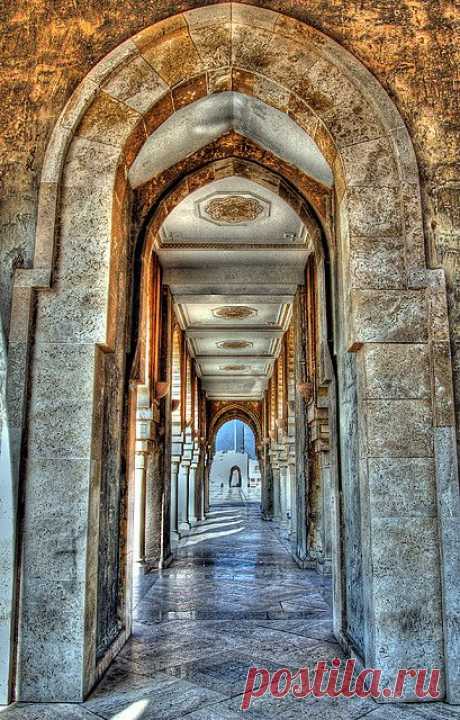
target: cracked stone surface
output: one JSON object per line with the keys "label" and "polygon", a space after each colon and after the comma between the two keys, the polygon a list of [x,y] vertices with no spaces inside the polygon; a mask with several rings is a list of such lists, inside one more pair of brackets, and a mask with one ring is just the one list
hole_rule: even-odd
{"label": "cracked stone surface", "polygon": [[275,526],[260,519],[258,503],[244,501],[238,489],[233,489],[212,506],[206,521],[196,526],[178,545],[175,564],[164,571],[138,576],[136,583],[133,635],[88,700],[82,704],[24,704],[11,707],[1,712],[1,720],[89,720],[94,717],[115,720],[169,720],[185,717],[195,720],[232,720],[244,717],[262,720],[281,717],[285,720],[308,718],[319,720],[357,720],[364,717],[374,720],[454,720],[460,717],[460,709],[440,703],[379,705],[368,699],[316,699],[296,700],[290,695],[280,700],[267,696],[253,702],[249,711],[243,713],[240,707],[248,668],[253,664],[272,671],[285,666],[294,672],[300,665],[313,667],[317,661],[345,658],[332,633],[330,601],[330,580],[310,570],[300,570],[291,559],[285,544],[279,537]]}

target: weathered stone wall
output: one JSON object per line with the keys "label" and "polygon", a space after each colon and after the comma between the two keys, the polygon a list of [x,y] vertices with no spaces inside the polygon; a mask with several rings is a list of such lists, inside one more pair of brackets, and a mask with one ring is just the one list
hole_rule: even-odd
{"label": "weathered stone wall", "polygon": [[[37,185],[47,142],[56,119],[73,90],[94,64],[119,43],[153,22],[185,9],[210,3],[197,0],[174,2],[167,0],[148,0],[142,3],[121,4],[112,0],[81,0],[78,4],[65,0],[20,0],[3,6],[2,13],[0,88],[0,312],[6,331],[9,321],[11,277],[14,267],[30,265],[34,238]],[[459,195],[460,185],[458,119],[455,81],[459,50],[455,38],[455,4],[449,0],[292,0],[248,0],[250,4],[268,7],[296,17],[328,34],[348,49],[376,76],[395,102],[407,125],[414,143],[421,175],[429,256],[434,264],[441,262],[448,271],[450,291],[452,336],[460,353],[460,253],[458,239],[460,230]],[[457,394],[460,398],[460,358],[455,357],[458,369]]]}
{"label": "weathered stone wall", "polygon": [[[25,637],[28,637],[29,647],[35,646],[35,659],[42,669],[44,662],[39,643],[40,638],[34,635],[31,629],[40,623],[35,622],[37,616],[36,605],[47,607],[47,591],[51,596],[52,590],[47,583],[32,582],[26,570],[33,565],[35,570],[37,567],[41,577],[46,578],[47,567],[45,567],[48,552],[48,557],[54,551],[51,547],[47,524],[43,522],[43,510],[39,502],[46,493],[39,494],[42,490],[40,483],[45,461],[48,463],[50,479],[56,463],[56,444],[61,455],[57,456],[67,462],[70,453],[79,442],[85,445],[82,454],[92,460],[88,433],[84,436],[81,433],[75,438],[75,432],[79,429],[74,423],[64,439],[56,433],[49,431],[48,416],[51,414],[55,425],[57,421],[65,426],[65,414],[70,403],[79,407],[78,420],[82,419],[82,427],[89,428],[92,416],[92,404],[94,403],[93,383],[91,380],[94,363],[92,343],[106,343],[111,330],[106,328],[105,305],[109,303],[104,293],[95,294],[97,311],[93,313],[94,305],[88,309],[90,292],[87,292],[94,282],[90,266],[91,261],[97,264],[99,258],[89,254],[89,261],[85,254],[91,242],[87,243],[87,236],[79,237],[78,232],[73,235],[71,208],[75,209],[71,196],[79,200],[85,186],[85,192],[89,186],[91,192],[95,178],[99,180],[99,165],[93,156],[88,171],[79,175],[77,159],[90,156],[91,138],[96,139],[103,150],[114,159],[118,156],[108,143],[107,133],[111,133],[117,149],[120,149],[127,125],[134,114],[123,102],[116,101],[117,113],[106,113],[105,115],[97,113],[102,109],[105,111],[112,102],[107,99],[108,95],[101,93],[95,110],[94,107],[87,114],[73,141],[73,149],[65,172],[64,196],[70,203],[61,219],[61,231],[58,235],[58,243],[60,242],[61,265],[57,267],[57,276],[64,269],[67,272],[66,281],[69,284],[62,287],[55,283],[52,291],[40,293],[37,305],[40,322],[35,336],[30,422],[33,431],[30,433],[31,444],[34,444],[33,463],[28,468],[28,488],[31,498],[38,497],[36,504],[29,503],[27,519],[31,527],[37,529],[31,521],[38,517],[43,527],[37,528],[44,533],[40,544],[36,540],[39,532],[31,533],[32,539],[24,568],[26,577],[24,592],[31,599],[28,606],[23,602]],[[13,42],[12,57],[26,48],[35,63],[37,81],[30,98],[34,98],[34,106],[31,105],[32,99],[24,107],[21,102],[26,97],[26,87],[15,87],[9,107],[7,99],[2,106],[7,109],[5,139],[10,140],[10,172],[6,180],[5,208],[14,208],[15,223],[7,225],[8,241],[3,246],[9,262],[4,264],[6,279],[12,267],[27,261],[30,246],[27,243],[28,232],[32,235],[34,220],[33,213],[28,211],[34,207],[34,191],[49,130],[68,92],[101,54],[141,27],[154,21],[155,13],[149,14],[144,7],[142,16],[131,9],[122,11],[131,16],[131,21],[121,16],[118,9],[109,22],[107,12],[101,19],[100,15],[104,10],[98,9],[98,21],[93,24],[100,29],[94,30],[92,24],[82,25],[82,18],[90,14],[89,6],[78,7],[79,22],[69,20],[74,9],[60,5],[61,24],[55,25],[50,17],[44,18],[42,5],[34,8],[34,26],[31,28],[26,15],[21,15],[20,7],[15,9],[14,20],[19,36],[15,46]],[[393,184],[396,184],[396,168],[388,170],[385,166],[385,157],[376,157],[376,145],[367,145],[367,150],[362,157],[356,155],[360,149],[353,143],[352,127],[344,129],[348,130],[347,144],[356,150],[344,151],[347,180],[351,186],[364,186],[364,191],[350,187],[351,227],[358,236],[371,237],[373,240],[380,240],[373,226],[384,224],[384,236],[396,233],[401,236],[398,247],[402,250],[398,253],[384,256],[392,259],[380,266],[374,263],[376,282],[391,278],[391,265],[404,265],[401,259],[403,251],[411,251],[417,244],[417,239],[422,239],[419,224],[411,215],[417,214],[409,202],[410,198],[407,192],[401,195],[407,207],[401,208],[401,218],[397,212],[395,222],[391,216],[395,194]],[[388,309],[394,293],[379,292],[371,283],[369,291],[370,280],[367,268],[367,276],[360,275],[357,268],[356,285],[353,285],[353,312],[349,313],[354,323],[351,339],[354,350],[359,350],[360,343],[426,343],[427,334],[424,320],[427,310],[420,310],[422,287],[405,294],[400,293],[402,311],[400,312],[396,334],[388,327]],[[351,37],[357,46],[349,48],[379,74],[375,58],[379,58],[378,48],[378,32],[383,32],[383,38],[395,37],[400,40],[397,31],[390,25],[382,30],[382,24],[376,21],[384,14],[372,3],[374,10],[368,12],[377,13],[375,18],[368,17],[365,4],[350,3],[350,8],[356,10],[357,18],[349,23],[355,30],[351,31],[348,22],[344,23],[346,4],[342,3],[337,11],[337,5],[332,5],[332,9],[314,5],[303,18],[312,24],[318,24],[313,11],[322,12],[321,27],[332,34],[337,34],[333,27],[328,27],[328,22],[342,29],[338,39],[349,45]],[[395,398],[390,388],[386,384],[383,393],[377,392],[370,385],[363,388],[366,409],[368,407],[370,412],[377,408],[370,424],[369,441],[362,449],[365,462],[361,464],[365,469],[368,458],[376,455],[386,460],[414,455],[410,452],[413,449],[409,429],[404,437],[406,447],[395,444],[390,436],[387,449],[375,446],[381,429],[388,426],[383,411],[387,400],[398,400],[398,392]],[[423,102],[417,102],[417,92],[409,92],[408,108],[414,108],[417,117],[412,118],[401,99],[399,105],[415,138],[419,155],[424,153],[424,158],[419,159],[424,176],[424,189],[426,195],[429,189],[427,166],[434,167],[441,156],[437,154],[436,131],[430,130],[431,136],[424,136],[418,130],[418,117],[430,117]],[[417,552],[417,544],[412,536],[408,554],[402,556],[397,570],[407,578],[409,569],[421,579],[420,590],[438,598],[439,577],[425,578],[419,567],[424,567],[423,553]],[[97,249],[100,255],[109,246],[109,234],[102,228],[104,217],[93,209],[78,216],[90,239],[97,236]],[[335,135],[344,135],[343,117],[351,118],[353,126],[360,123],[365,126],[368,118],[360,117],[361,97],[352,93],[345,100],[341,112],[336,115]],[[77,590],[83,599],[87,586],[91,591],[86,597],[93,597],[93,589],[88,582],[76,590],[71,586],[73,566],[70,568],[68,585],[70,586],[68,606],[65,606],[59,617],[59,623],[55,623],[55,633],[67,625],[68,617],[77,618]],[[419,42],[416,29],[427,3],[411,6],[420,7],[420,16],[414,16],[411,24],[402,15],[398,4],[398,15],[406,34],[414,28],[413,37],[409,40],[412,45],[411,55],[406,55],[404,62],[413,60],[416,44]],[[329,112],[331,100],[316,92],[308,83],[306,73],[303,72],[303,59],[299,64],[302,88],[311,101],[313,95],[314,104]],[[71,641],[72,650],[75,652],[74,663],[75,667],[81,668],[83,650],[86,650],[81,626],[81,613],[75,624],[77,626]],[[398,637],[400,618],[383,607],[378,607],[379,617],[386,621],[381,625],[388,637]],[[372,592],[379,587],[380,575],[386,576],[388,568],[374,548],[373,555],[367,551],[369,568],[374,560],[378,575],[373,578]],[[249,51],[246,53],[246,46],[239,47],[245,51],[238,59],[244,65],[251,65],[251,50],[254,50],[260,33],[258,29],[254,33],[248,32]],[[427,625],[440,628],[440,608],[432,604],[434,621],[426,612],[418,628],[421,636]],[[64,687],[66,694],[64,695],[63,688],[56,687],[54,697],[79,698],[81,687]],[[86,264],[83,270],[74,277],[74,269],[64,264],[74,255],[79,258],[84,257]],[[75,527],[78,530],[78,519],[89,515],[85,504],[80,512],[79,498],[72,504],[73,517],[76,518]],[[437,434],[439,444],[443,438],[448,436],[451,423],[447,421],[451,418],[437,420],[440,430]],[[25,112],[26,119],[20,127],[27,127],[27,138],[19,133],[17,138],[8,123],[18,123]],[[410,161],[403,155],[398,165],[402,177],[407,169],[413,185],[415,174],[410,174]],[[86,549],[83,542],[79,548],[78,558],[81,561],[81,566],[77,567],[82,578],[87,567],[85,565]],[[404,325],[408,307],[415,309],[415,330],[422,334],[415,336],[409,320]],[[400,406],[400,415],[403,416],[405,407],[413,409],[412,417],[416,419],[415,410],[423,410],[424,401]],[[366,57],[362,57],[366,43],[360,43],[358,29],[371,33],[366,42],[369,42]],[[424,34],[433,45],[433,53],[439,45],[434,28]],[[375,318],[366,318],[364,310],[373,301],[378,308]],[[40,693],[40,688],[33,687],[33,684],[25,687],[25,693],[21,697],[32,697],[32,693]],[[387,544],[381,542],[383,528],[375,526],[378,534],[377,547],[387,550]],[[374,215],[369,214],[368,201],[371,196],[376,202],[375,208],[379,211]],[[420,416],[424,430],[427,427],[431,431],[430,419],[426,413]],[[286,62],[278,62],[275,69],[282,76],[286,74]],[[394,585],[387,585],[387,594],[395,597],[396,578],[390,578]],[[17,70],[6,63],[9,79],[21,70],[20,62]],[[426,218],[431,228],[432,211],[428,195]],[[51,81],[47,84],[37,78],[47,74],[46,67],[50,67]],[[31,677],[34,670],[29,662],[28,648],[23,642],[22,646],[25,658],[27,658]],[[66,406],[63,403],[64,382],[70,386]],[[432,458],[433,448],[422,448],[422,456]],[[378,648],[378,654],[385,645],[378,637],[372,647]],[[124,234],[119,232],[112,246],[118,249],[111,256],[117,258],[119,247],[114,243]],[[66,377],[62,377],[61,367],[64,361],[69,365]],[[301,31],[300,38],[303,41],[290,51],[297,53],[306,36]],[[445,483],[449,487],[448,482],[454,474],[447,477],[449,468],[443,468]],[[441,355],[441,347],[437,348],[433,355],[437,363]],[[113,188],[113,175],[107,175],[107,187]],[[444,6],[436,4],[437,22]],[[392,538],[393,546],[397,548],[400,541],[396,534]],[[383,48],[381,58],[391,57],[391,52]],[[82,484],[81,497],[88,498],[87,488]],[[54,481],[61,492],[64,486],[60,478]],[[380,78],[383,84],[389,84],[383,70]],[[369,358],[362,352],[360,361],[362,366]],[[69,307],[70,322],[66,313],[63,318],[62,308]],[[26,78],[26,70],[31,74],[26,60],[22,69]],[[188,75],[193,75],[196,66],[186,68]],[[27,40],[33,37],[32,48],[28,51]],[[259,65],[265,61],[263,51],[258,59]],[[157,15],[165,6],[156,3]],[[363,262],[372,261],[372,255],[370,251]],[[429,276],[441,284],[436,272]],[[435,648],[435,659],[441,656],[438,646]],[[435,405],[436,412],[442,404],[440,397]],[[448,33],[443,33],[440,42],[450,37]],[[433,299],[436,291],[423,294]],[[75,371],[75,363],[80,365],[80,376]],[[153,46],[165,60],[155,41]],[[28,232],[22,227],[28,218]],[[99,276],[105,280],[105,266]],[[77,315],[80,324],[71,325]],[[419,255],[417,267],[424,266]],[[444,147],[442,157],[450,157]],[[89,480],[88,468],[85,468],[85,479]],[[168,14],[179,8],[168,7]],[[69,348],[73,350],[74,358],[69,357]],[[50,92],[47,103],[45,88]],[[4,285],[5,298],[8,294],[8,288]],[[433,638],[433,647],[440,640]],[[80,28],[75,35],[74,24]],[[78,347],[90,343],[90,348]],[[180,66],[176,57],[174,67]],[[76,203],[80,212],[82,202]],[[50,319],[56,321],[57,331]],[[62,28],[69,28],[66,36]],[[51,674],[55,666],[50,662]],[[8,316],[8,308],[5,307],[5,317]],[[414,555],[419,565],[412,561]],[[97,193],[93,204],[97,205]],[[367,478],[363,475],[363,487]],[[21,35],[28,29],[30,34]],[[400,154],[402,145],[397,145]],[[82,38],[87,32],[86,42]],[[396,652],[393,655],[395,659],[399,657]],[[405,40],[400,42],[406,48]],[[368,366],[364,365],[363,375]],[[432,538],[433,533],[424,537]],[[403,220],[407,222],[407,227],[403,225]],[[118,316],[114,312],[111,319]],[[280,53],[277,53],[277,59],[280,60]],[[366,543],[361,544],[365,551]],[[88,562],[88,568],[91,570],[91,563]],[[379,212],[384,209],[380,219]],[[72,679],[77,675],[69,674]],[[68,83],[64,93],[62,89]],[[400,518],[396,517],[396,522],[400,522]],[[448,451],[444,454],[449,459]],[[91,527],[98,527],[96,522]],[[46,643],[53,639],[46,638]],[[374,401],[377,400],[380,403],[378,406]],[[84,536],[92,539],[90,534]],[[433,333],[434,338],[440,339]],[[359,23],[356,27],[352,23]],[[385,6],[388,12],[388,3]]]}

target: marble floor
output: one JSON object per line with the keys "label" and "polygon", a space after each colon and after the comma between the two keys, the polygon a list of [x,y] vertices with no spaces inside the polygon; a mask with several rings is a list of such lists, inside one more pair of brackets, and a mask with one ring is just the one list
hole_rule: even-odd
{"label": "marble floor", "polygon": [[133,635],[89,699],[84,704],[16,705],[0,711],[0,720],[93,720],[97,718],[111,720],[171,720],[185,717],[191,720],[235,720],[244,717],[256,720],[309,718],[313,720],[352,720],[365,717],[369,720],[460,720],[460,710],[440,703],[417,705],[378,705],[373,700],[347,699],[296,700],[290,695],[282,699],[264,697],[255,701],[247,713],[240,710],[241,698],[248,668],[252,665],[265,667],[272,671],[281,667],[296,669],[302,665],[312,666],[321,659],[344,657],[331,632],[330,581],[311,571],[301,571],[291,560],[285,544],[272,524],[261,521],[257,504],[234,488],[230,494],[223,490],[212,507],[206,522],[196,527],[177,547],[175,563],[167,570],[145,576],[138,573],[136,586]]}

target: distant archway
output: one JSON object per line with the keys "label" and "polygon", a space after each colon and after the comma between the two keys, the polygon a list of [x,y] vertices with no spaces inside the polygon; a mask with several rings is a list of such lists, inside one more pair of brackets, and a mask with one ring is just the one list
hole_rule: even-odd
{"label": "distant archway", "polygon": [[[242,479],[241,470],[239,466],[236,465],[231,468],[229,476],[229,488],[237,487],[240,488],[242,487]],[[235,481],[236,478],[236,483]]]}

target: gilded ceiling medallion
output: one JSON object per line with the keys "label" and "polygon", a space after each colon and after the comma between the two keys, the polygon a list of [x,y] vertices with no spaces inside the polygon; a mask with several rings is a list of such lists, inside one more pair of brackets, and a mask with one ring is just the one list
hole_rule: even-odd
{"label": "gilded ceiling medallion", "polygon": [[264,211],[264,207],[256,198],[239,195],[229,195],[224,197],[216,197],[209,201],[205,208],[207,215],[215,221],[221,223],[225,223],[233,225],[251,222],[257,219]]}
{"label": "gilded ceiling medallion", "polygon": [[226,365],[224,366],[220,366],[220,370],[221,370],[228,373],[236,373],[245,372],[249,369],[249,365]]}
{"label": "gilded ceiling medallion", "polygon": [[226,341],[222,341],[215,344],[219,349],[228,350],[240,350],[249,348],[253,347],[253,343],[249,341],[243,340],[230,340]]}
{"label": "gilded ceiling medallion", "polygon": [[240,305],[235,306],[223,306],[212,310],[212,314],[216,317],[228,320],[240,320],[255,316],[257,313],[257,309],[246,306]]}

